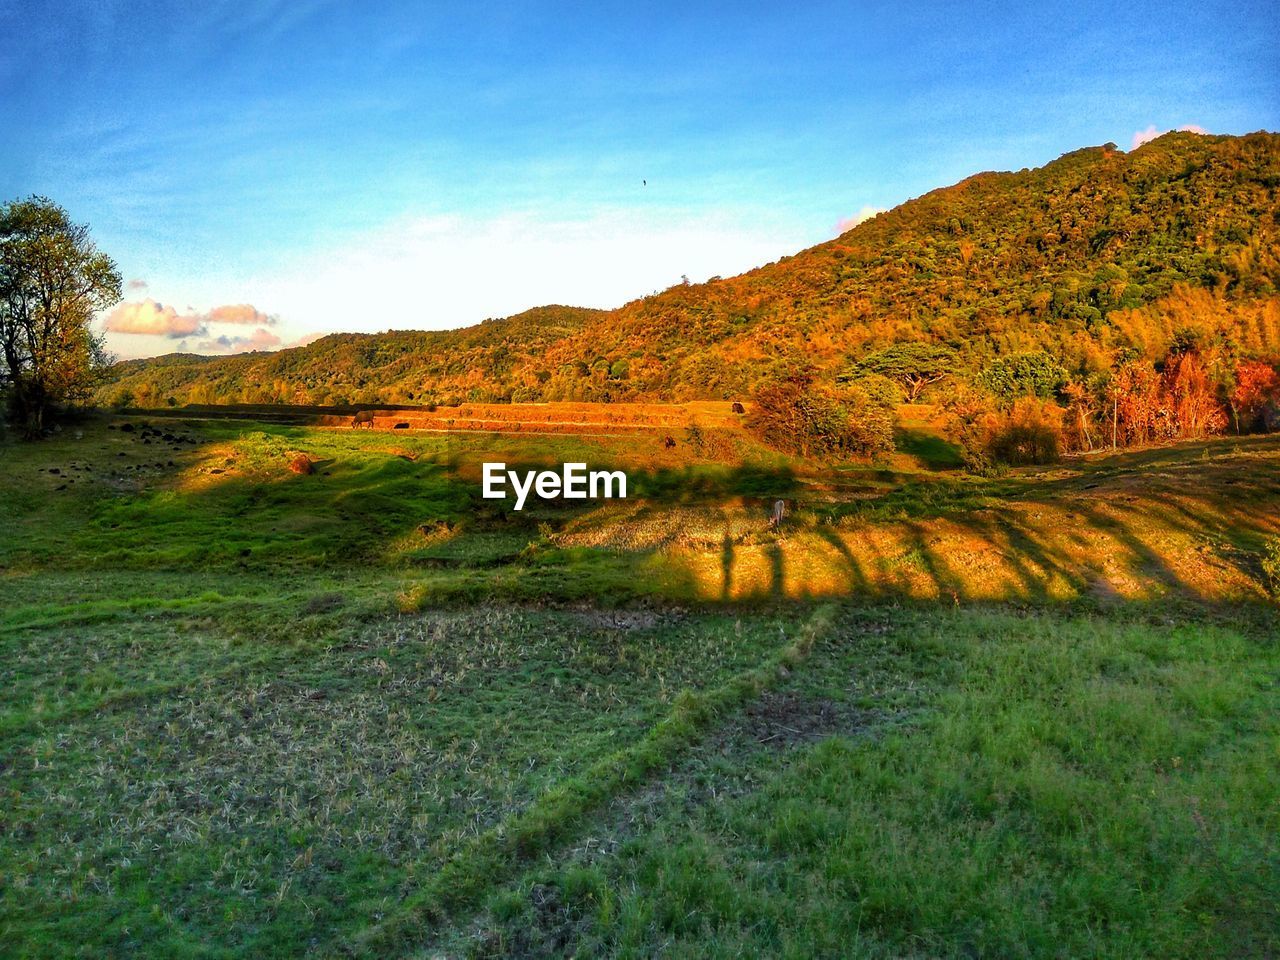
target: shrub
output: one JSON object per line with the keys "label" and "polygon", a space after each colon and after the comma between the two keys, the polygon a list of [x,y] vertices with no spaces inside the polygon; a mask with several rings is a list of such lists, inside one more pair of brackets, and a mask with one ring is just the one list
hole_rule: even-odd
{"label": "shrub", "polygon": [[960,445],[968,471],[985,476],[997,475],[1004,466],[1051,463],[1059,458],[1062,445],[1062,409],[1055,404],[1028,397],[1017,400],[1008,411],[998,409],[994,398],[974,390],[959,390],[948,403],[951,437]]}
{"label": "shrub", "polygon": [[876,457],[892,452],[894,420],[892,409],[883,403],[877,402],[856,384],[840,388],[817,382],[809,372],[795,372],[762,386],[755,394],[755,404],[748,426],[768,444],[778,449],[808,457],[836,460],[860,457]]}
{"label": "shrub", "polygon": [[1062,410],[1054,404],[1041,402],[1033,398],[1025,398],[1016,402],[1011,410],[995,423],[987,439],[987,452],[994,461],[1010,465],[1046,464],[1056,462],[1061,455],[1062,429]]}
{"label": "shrub", "polygon": [[1216,397],[1204,363],[1196,352],[1186,352],[1170,356],[1163,373],[1164,407],[1167,414],[1168,433],[1176,439],[1195,438],[1222,432],[1226,425],[1226,417]]}
{"label": "shrub", "polygon": [[1280,538],[1272,538],[1263,545],[1261,561],[1261,566],[1268,590],[1275,599],[1280,600]]}
{"label": "shrub", "polygon": [[1060,434],[1048,425],[1011,424],[992,437],[989,450],[992,460],[1011,465],[1042,464],[1055,462],[1060,457]]}
{"label": "shrub", "polygon": [[1234,384],[1230,399],[1236,418],[1237,430],[1249,431],[1259,426],[1266,427],[1265,410],[1280,399],[1280,374],[1269,364],[1254,360],[1247,360],[1240,363],[1236,371]]}

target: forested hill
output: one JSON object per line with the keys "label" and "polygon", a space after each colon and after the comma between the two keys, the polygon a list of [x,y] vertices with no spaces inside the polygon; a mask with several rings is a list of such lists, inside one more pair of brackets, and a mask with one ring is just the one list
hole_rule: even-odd
{"label": "forested hill", "polygon": [[802,359],[832,377],[866,352],[900,341],[931,341],[958,350],[958,374],[977,372],[998,355],[1035,351],[1050,353],[1074,376],[1106,369],[1121,352],[1162,357],[1177,331],[1229,337],[1240,353],[1280,354],[1280,135],[1260,133],[1239,137],[1170,133],[1126,154],[1112,145],[1074,151],[1038,169],[980,174],[903,204],[825,243],[734,278],[676,287],[607,312],[551,307],[453,332],[331,336],[298,349],[228,358],[169,357],[118,365],[98,396],[105,402],[122,393],[187,400],[409,401],[577,399],[582,400],[726,398],[746,394],[777,364]]}
{"label": "forested hill", "polygon": [[337,403],[376,401],[396,402],[433,401],[444,384],[459,397],[491,390],[494,383],[507,382],[517,372],[537,363],[546,350],[606,316],[606,311],[554,305],[533,308],[511,317],[489,320],[470,327],[441,331],[394,331],[377,334],[332,334],[304,346],[269,353],[258,352],[222,357],[176,354],[115,364],[97,398],[110,403],[124,390],[145,407],[173,397],[183,403],[254,402]]}

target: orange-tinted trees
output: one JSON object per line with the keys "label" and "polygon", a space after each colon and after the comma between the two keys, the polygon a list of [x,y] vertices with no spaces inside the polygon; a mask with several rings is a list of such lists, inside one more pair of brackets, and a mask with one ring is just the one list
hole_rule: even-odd
{"label": "orange-tinted trees", "polygon": [[1261,425],[1263,412],[1271,405],[1280,405],[1280,376],[1273,365],[1250,359],[1239,364],[1236,371],[1235,384],[1230,397],[1231,406],[1235,415],[1237,432],[1254,429]]}
{"label": "orange-tinted trees", "polygon": [[1161,386],[1164,436],[1171,439],[1195,439],[1222,432],[1226,425],[1226,418],[1200,356],[1193,351],[1172,356],[1167,363],[1161,379]]}

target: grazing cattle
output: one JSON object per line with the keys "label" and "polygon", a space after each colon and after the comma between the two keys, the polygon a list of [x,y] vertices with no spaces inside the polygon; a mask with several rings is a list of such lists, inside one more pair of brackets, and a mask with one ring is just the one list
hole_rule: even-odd
{"label": "grazing cattle", "polygon": [[664,442],[664,447],[668,449],[674,448],[676,445],[676,440],[670,436],[666,436]]}
{"label": "grazing cattle", "polygon": [[745,408],[743,404],[739,402],[734,402],[732,405],[732,412],[735,414],[745,414]]}
{"label": "grazing cattle", "polygon": [[362,426],[366,426],[371,429],[374,427],[374,413],[371,411],[359,411],[353,416],[351,425],[353,429]]}

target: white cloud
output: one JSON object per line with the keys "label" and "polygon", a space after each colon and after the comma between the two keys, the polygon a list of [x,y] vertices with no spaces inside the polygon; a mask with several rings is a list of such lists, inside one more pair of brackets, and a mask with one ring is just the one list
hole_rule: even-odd
{"label": "white cloud", "polygon": [[837,222],[834,230],[837,235],[843,233],[883,212],[886,212],[886,208],[865,205],[854,214]]}
{"label": "white cloud", "polygon": [[131,292],[139,292],[148,289],[148,283],[142,279],[135,278],[130,280],[126,284],[126,289]]}
{"label": "white cloud", "polygon": [[140,302],[121,303],[105,319],[105,330],[116,333],[152,335],[178,338],[201,332],[203,328],[202,317],[192,314],[180,314],[172,307],[148,298]]}
{"label": "white cloud", "polygon": [[250,304],[234,304],[214,307],[205,316],[206,322],[213,323],[238,324],[264,326],[276,323],[276,318],[261,311]]}
{"label": "white cloud", "polygon": [[[1158,130],[1154,124],[1143,130],[1135,131],[1130,149],[1136,149],[1144,144],[1149,142],[1169,131],[1165,130]],[[1206,134],[1209,132],[1202,127],[1194,124],[1189,124],[1176,127],[1178,131]]]}
{"label": "white cloud", "polygon": [[[172,306],[148,298],[142,301],[121,303],[108,314],[104,322],[104,329],[110,333],[158,336],[176,339],[193,335],[206,336],[210,325],[256,325],[261,327],[275,324],[277,318],[261,311],[249,304],[234,304],[217,306],[202,314],[189,307],[181,314]],[[136,283],[146,286],[143,281],[130,281],[129,288]]]}

